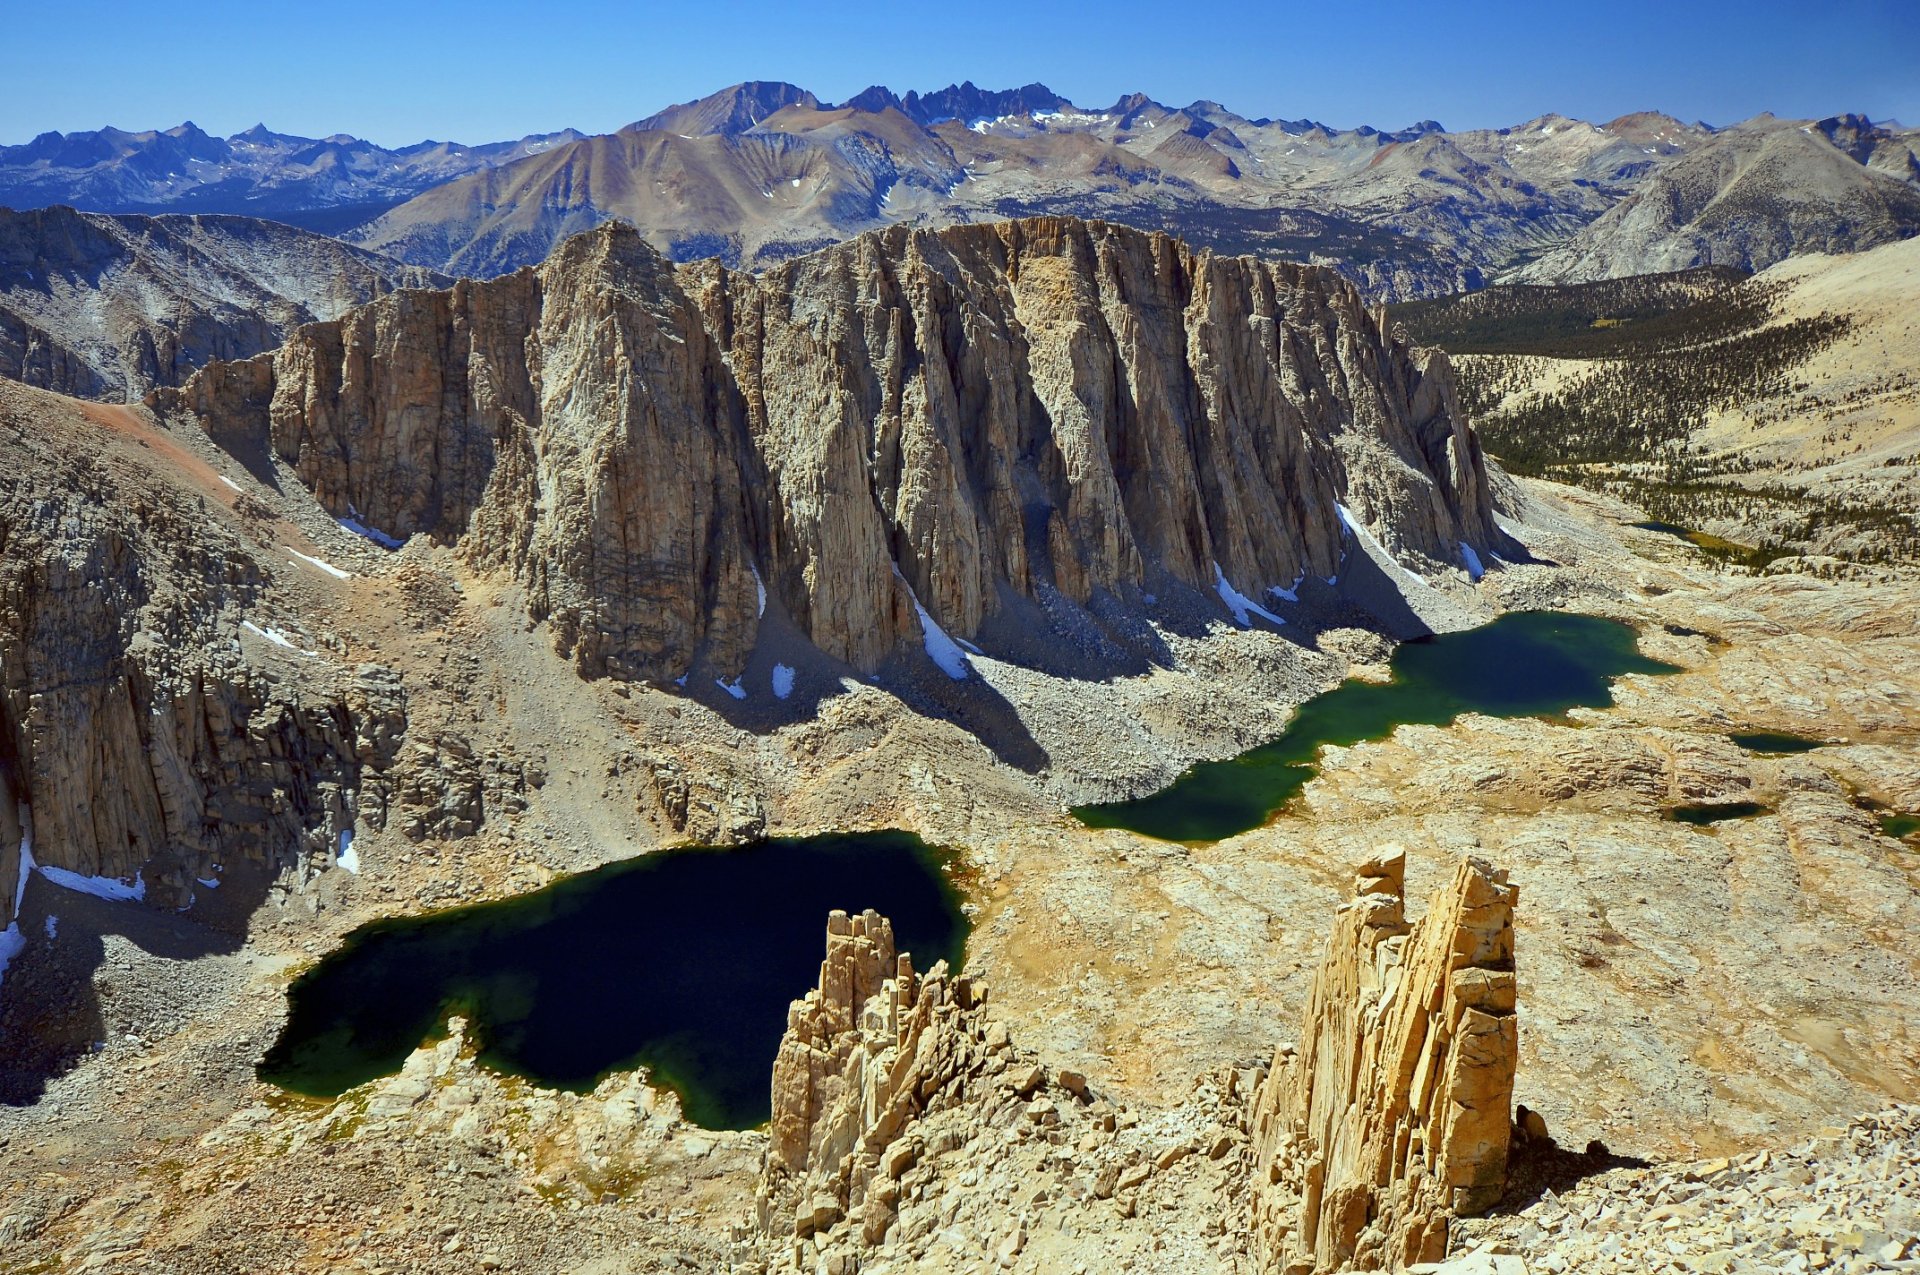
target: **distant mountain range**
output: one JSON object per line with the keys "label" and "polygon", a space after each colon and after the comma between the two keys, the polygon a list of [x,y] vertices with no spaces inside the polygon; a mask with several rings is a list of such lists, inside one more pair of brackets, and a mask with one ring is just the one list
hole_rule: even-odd
{"label": "distant mountain range", "polygon": [[90,211],[119,213],[204,212],[262,216],[324,230],[346,227],[446,181],[580,139],[584,135],[572,130],[477,146],[427,141],[393,151],[344,134],[318,139],[272,133],[261,124],[223,140],[188,122],[171,129],[128,132],[109,127],[90,132],[44,133],[23,146],[0,147],[0,204],[18,210],[63,203]]}
{"label": "distant mountain range", "polygon": [[221,141],[189,125],[163,132],[48,134],[23,147],[0,148],[0,202],[24,208],[59,202],[108,212],[183,209],[253,213],[325,230],[401,261],[461,275],[491,276],[542,260],[560,239],[614,218],[631,222],[677,260],[710,256],[755,269],[887,224],[939,225],[1048,212],[1096,217],[1174,233],[1202,247],[1331,263],[1383,300],[1458,292],[1497,279],[1588,279],[1717,263],[1751,271],[1803,250],[1851,251],[1920,233],[1920,132],[1847,114],[1813,122],[1760,117],[1722,130],[1647,112],[1597,124],[1550,114],[1511,128],[1451,132],[1430,120],[1399,131],[1330,128],[1311,120],[1248,119],[1208,100],[1175,109],[1135,93],[1101,109],[1082,108],[1040,84],[996,92],[965,83],[923,95],[875,86],[836,106],[793,84],[750,81],[658,112],[610,134],[554,133],[474,147],[430,142],[392,152],[352,138],[292,139],[257,128]]}

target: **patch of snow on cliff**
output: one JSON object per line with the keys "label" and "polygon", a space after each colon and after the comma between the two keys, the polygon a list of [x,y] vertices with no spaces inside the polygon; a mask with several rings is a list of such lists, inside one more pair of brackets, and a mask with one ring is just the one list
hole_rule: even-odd
{"label": "patch of snow on cliff", "polygon": [[355,508],[349,504],[349,516],[337,520],[339,525],[344,529],[389,550],[397,550],[403,547],[405,542],[364,523]]}
{"label": "patch of snow on cliff", "polygon": [[1459,545],[1470,579],[1476,582],[1480,580],[1484,573],[1484,567],[1479,557],[1471,545],[1463,541]]}
{"label": "patch of snow on cliff", "polygon": [[11,924],[5,929],[0,931],[0,978],[4,977],[5,972],[12,959],[23,951],[27,941],[16,922]]}
{"label": "patch of snow on cliff", "polygon": [[208,889],[218,889],[221,883],[218,878],[196,878],[196,882],[201,886]]}
{"label": "patch of snow on cliff", "polygon": [[285,635],[277,630],[260,626],[249,620],[242,620],[241,626],[279,646],[307,655],[316,655],[314,651],[306,651],[299,647]]}
{"label": "patch of snow on cliff", "polygon": [[767,597],[767,591],[756,567],[749,566],[756,587],[757,595],[757,616],[764,617]]}
{"label": "patch of snow on cliff", "polygon": [[923,643],[929,657],[953,680],[965,680],[969,675],[971,667],[964,650],[936,623],[915,595],[913,602],[923,630]]}
{"label": "patch of snow on cliff", "polygon": [[715,678],[715,684],[736,700],[743,700],[747,699],[747,693],[738,677],[731,683],[721,678]]}
{"label": "patch of snow on cliff", "polygon": [[964,651],[934,620],[921,603],[912,587],[895,565],[892,572],[907,590],[921,624],[923,633],[923,644],[929,657],[953,680],[965,680],[971,672],[971,666]]}
{"label": "patch of snow on cliff", "polygon": [[220,481],[236,492],[242,491],[241,487],[231,479],[224,475],[220,475]]}
{"label": "patch of snow on cliff", "polygon": [[136,874],[131,883],[110,877],[89,877],[67,869],[50,866],[39,866],[37,870],[47,880],[60,887],[109,901],[139,901],[145,899],[145,880]]}
{"label": "patch of snow on cliff", "polygon": [[55,914],[48,914],[45,919],[44,926],[45,935],[49,940],[56,939],[59,919]]}
{"label": "patch of snow on cliff", "polygon": [[1277,625],[1284,625],[1286,621],[1239,592],[1226,578],[1216,562],[1212,564],[1216,579],[1216,591],[1241,628],[1250,627],[1250,615],[1257,615]]}
{"label": "patch of snow on cliff", "polygon": [[288,552],[295,558],[305,562],[334,577],[343,580],[353,578],[353,573],[336,567],[329,563],[316,557],[310,556],[288,547]]}
{"label": "patch of snow on cliff", "polygon": [[777,699],[785,700],[790,697],[794,687],[796,670],[790,666],[777,663],[774,667],[771,678],[772,690]]}
{"label": "patch of snow on cliff", "polygon": [[1274,586],[1268,589],[1268,594],[1290,603],[1295,603],[1299,601],[1298,590],[1306,578],[1306,572],[1302,571],[1291,584],[1285,588]]}
{"label": "patch of snow on cliff", "polygon": [[12,914],[16,916],[19,912],[30,875],[36,866],[32,854],[30,810],[23,802],[17,805],[18,820],[22,830],[22,838],[19,849],[18,872],[13,901]]}
{"label": "patch of snow on cliff", "polygon": [[1336,509],[1341,520],[1365,552],[1377,562],[1389,575],[1397,580],[1404,586],[1431,587],[1425,579],[1401,565],[1344,504],[1336,503]]}
{"label": "patch of snow on cliff", "polygon": [[352,874],[358,875],[360,866],[357,853],[354,847],[354,837],[351,829],[342,829],[338,835],[336,858],[336,865]]}

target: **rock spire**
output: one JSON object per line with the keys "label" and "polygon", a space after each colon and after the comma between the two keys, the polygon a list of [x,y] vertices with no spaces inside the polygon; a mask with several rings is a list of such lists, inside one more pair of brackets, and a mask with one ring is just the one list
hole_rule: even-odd
{"label": "rock spire", "polygon": [[1254,1155],[1252,1234],[1259,1270],[1299,1275],[1350,1268],[1391,1268],[1445,1257],[1450,1217],[1485,1212],[1504,1192],[1517,1047],[1512,913],[1518,889],[1481,858],[1464,858],[1418,924],[1408,927],[1404,903],[1405,852],[1390,845],[1360,867],[1353,900],[1343,907],[1315,981],[1299,1046],[1282,1046],[1255,1099],[1250,1122]]}

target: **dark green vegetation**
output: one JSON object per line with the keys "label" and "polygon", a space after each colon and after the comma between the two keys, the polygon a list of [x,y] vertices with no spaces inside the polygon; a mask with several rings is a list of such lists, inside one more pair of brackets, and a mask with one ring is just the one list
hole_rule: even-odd
{"label": "dark green vegetation", "polygon": [[644,1064],[681,1094],[687,1118],[709,1128],[750,1128],[769,1116],[769,1077],[790,1002],[816,984],[828,911],[875,908],[891,919],[901,950],[913,951],[922,970],[943,957],[958,968],[967,928],[937,854],[910,833],[886,832],[763,842],[745,848],[669,851],[572,877],[531,895],[414,918],[377,921],[353,932],[340,948],[292,983],[287,1027],[258,1068],[263,1079],[296,1092],[330,1097],[395,1069],[454,1012],[466,1015],[485,1064],[554,1087],[585,1091],[610,1071]]}
{"label": "dark green vegetation", "polygon": [[1392,658],[1393,680],[1385,685],[1350,681],[1303,704],[1285,732],[1272,742],[1228,760],[1195,766],[1163,790],[1136,800],[1077,807],[1073,813],[1091,827],[1121,827],[1169,841],[1213,841],[1257,827],[1294,797],[1316,771],[1320,747],[1383,738],[1400,724],[1446,724],[1467,711],[1505,718],[1556,714],[1577,706],[1601,707],[1612,703],[1610,680],[1625,673],[1670,673],[1678,669],[1639,654],[1632,627],[1597,617],[1551,612],[1509,613],[1483,627],[1402,645]]}
{"label": "dark green vegetation", "polygon": [[[1827,314],[1766,326],[1777,289],[1751,286],[1707,298],[1639,329],[1631,325],[1609,330],[1607,351],[1586,356],[1601,360],[1590,374],[1497,413],[1491,410],[1523,370],[1514,353],[1474,361],[1461,368],[1462,402],[1479,423],[1486,444],[1510,469],[1564,479],[1586,465],[1658,462],[1669,482],[1685,477],[1705,463],[1687,456],[1683,447],[1712,414],[1750,401],[1780,396],[1792,390],[1791,370],[1846,332],[1847,320]],[[1681,334],[1689,329],[1698,335],[1691,344]]]}
{"label": "dark green vegetation", "polygon": [[[1758,570],[1781,557],[1812,550],[1864,563],[1920,557],[1920,534],[1912,510],[1743,478],[1755,468],[1748,457],[1703,455],[1691,439],[1714,414],[1746,404],[1783,401],[1806,388],[1794,370],[1848,331],[1848,319],[1828,314],[1775,322],[1781,284],[1740,283],[1733,270],[1707,269],[1556,287],[1506,287],[1394,308],[1414,339],[1477,357],[1458,364],[1459,395],[1489,451],[1512,471],[1595,488],[1638,506],[1677,532],[1715,520],[1764,528],[1754,543],[1694,541],[1716,562]],[[1597,366],[1546,392],[1509,397],[1535,384],[1541,357],[1595,359]]]}
{"label": "dark green vegetation", "polygon": [[1826,741],[1783,732],[1730,733],[1729,739],[1738,746],[1749,751],[1771,755],[1782,755],[1808,752],[1824,746]]}
{"label": "dark green vegetation", "polygon": [[1732,803],[1706,803],[1675,806],[1667,810],[1667,817],[1674,821],[1703,826],[1723,821],[1748,818],[1770,813],[1769,808],[1763,804],[1751,802]]}
{"label": "dark green vegetation", "polygon": [[1363,268],[1386,264],[1440,287],[1476,285],[1482,277],[1477,268],[1462,265],[1450,254],[1419,239],[1355,219],[1304,208],[1239,208],[1204,202],[1161,202],[1150,199],[1117,208],[1110,199],[1082,196],[1029,202],[1015,199],[998,200],[994,214],[1011,219],[1042,215],[1065,215],[1118,222],[1146,231],[1160,231],[1220,255],[1252,255],[1271,259],[1336,261]]}
{"label": "dark green vegetation", "polygon": [[1439,346],[1454,354],[1534,354],[1565,358],[1597,358],[1667,346],[1682,347],[1736,331],[1751,322],[1751,307],[1738,305],[1697,309],[1703,301],[1723,301],[1747,275],[1731,267],[1705,267],[1691,270],[1558,286],[1500,285],[1457,296],[1409,302],[1390,308],[1418,344]]}

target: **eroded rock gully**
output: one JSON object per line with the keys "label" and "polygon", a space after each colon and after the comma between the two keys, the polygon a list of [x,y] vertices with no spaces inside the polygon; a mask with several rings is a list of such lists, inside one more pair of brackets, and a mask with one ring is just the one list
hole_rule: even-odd
{"label": "eroded rock gully", "polygon": [[[986,986],[938,966],[918,977],[883,916],[832,914],[818,987],[793,1005],[773,1073],[771,1134],[757,1193],[757,1226],[782,1267],[855,1271],[873,1251],[916,1264],[933,1245],[936,1220],[1010,1191],[1035,1211],[1051,1202],[1086,1209],[1111,1198],[1122,1222],[1140,1214],[1142,1197],[1176,1210],[1198,1189],[1208,1211],[1224,1210],[1222,1254],[1247,1249],[1256,1270],[1305,1275],[1347,1269],[1396,1268],[1447,1257],[1450,1220],[1485,1212],[1504,1195],[1518,1049],[1512,913],[1518,890],[1481,858],[1464,858],[1415,926],[1405,920],[1404,851],[1388,845],[1360,867],[1354,898],[1336,919],[1297,1045],[1281,1044],[1269,1071],[1231,1068],[1199,1084],[1177,1141],[1141,1145],[1138,1116],[1099,1097],[1077,1071],[1044,1068],[988,1016]],[[991,1257],[1009,1267],[1028,1240],[1026,1220],[1015,1217]],[[1199,1176],[1172,1172],[1188,1157],[1210,1167]]]}
{"label": "eroded rock gully", "polygon": [[784,616],[830,660],[868,672],[933,626],[980,641],[995,618],[1064,597],[1091,610],[1141,611],[1146,596],[1180,588],[1209,595],[1224,582],[1251,598],[1341,569],[1342,508],[1398,555],[1445,565],[1502,548],[1479,444],[1458,410],[1444,356],[1410,350],[1329,271],[1198,253],[1172,240],[1102,223],[1046,218],[935,231],[882,231],[750,277],[708,262],[676,269],[630,229],[613,223],[568,241],[539,269],[437,292],[405,291],[293,334],[279,352],[207,368],[185,387],[150,399],[163,411],[188,413],[235,455],[288,463],[328,510],[402,539],[420,532],[525,585],[531,610],[586,673],[665,681],[699,668],[737,676],[770,616]]}
{"label": "eroded rock gully", "polygon": [[0,812],[0,922],[11,921],[28,823],[42,863],[80,874],[138,882],[150,904],[178,908],[191,901],[198,881],[259,867],[258,892],[281,870],[314,871],[330,863],[357,819],[376,829],[384,823],[389,790],[380,773],[391,763],[406,726],[406,699],[396,675],[377,665],[344,666],[315,660],[297,676],[246,654],[243,639],[265,643],[266,628],[241,626],[270,588],[253,548],[221,520],[207,517],[207,497],[154,474],[116,408],[95,408],[101,420],[70,422],[96,436],[94,449],[63,446],[74,404],[16,389],[0,401],[0,426],[9,463],[0,474]]}

